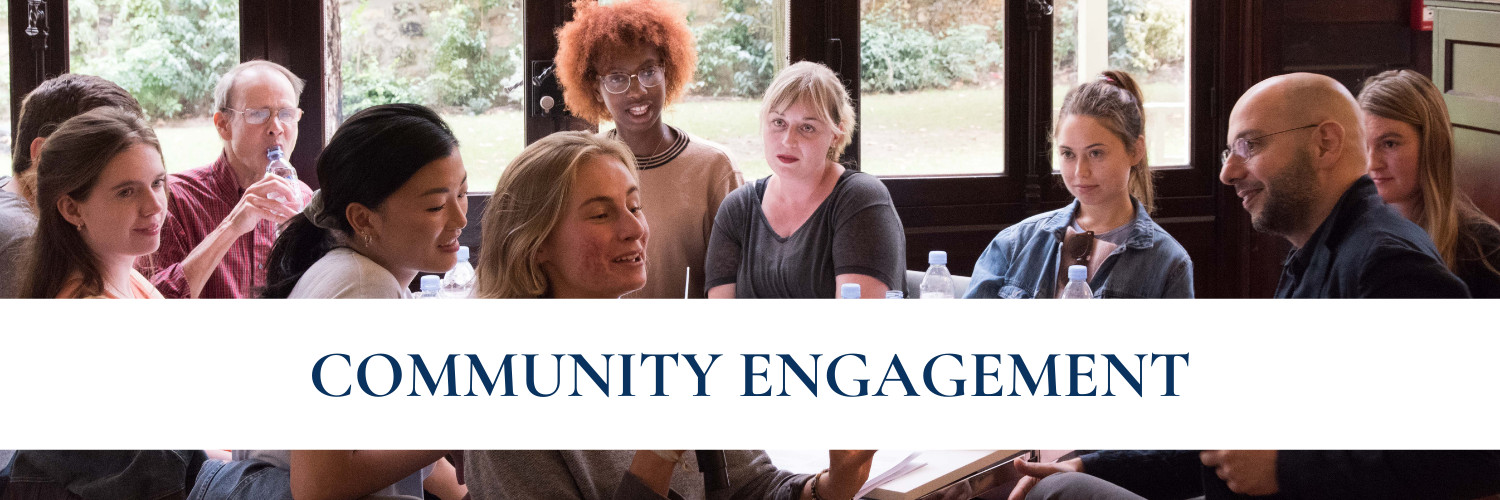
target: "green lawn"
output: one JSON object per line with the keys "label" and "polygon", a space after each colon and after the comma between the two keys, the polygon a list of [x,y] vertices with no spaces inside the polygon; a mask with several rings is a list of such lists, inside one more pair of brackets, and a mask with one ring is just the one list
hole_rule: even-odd
{"label": "green lawn", "polygon": [[[865,171],[881,175],[917,175],[967,173],[997,173],[1003,171],[1003,90],[993,89],[933,90],[901,94],[866,95],[863,101],[862,166]],[[768,175],[757,118],[759,101],[744,99],[690,99],[665,110],[666,122],[725,146],[732,152],[748,180]],[[524,146],[524,130],[521,111],[497,110],[479,116],[457,115],[445,116],[461,143],[472,191],[491,191],[504,167]],[[219,154],[222,144],[210,122],[199,120],[160,126],[156,128],[169,171],[175,172],[208,164]],[[1155,106],[1148,108],[1148,139],[1153,165],[1185,162],[1188,140],[1185,110],[1179,107]],[[1149,101],[1182,101],[1183,88],[1169,84],[1147,84],[1144,89]],[[1056,88],[1054,102],[1059,104],[1067,88]]]}

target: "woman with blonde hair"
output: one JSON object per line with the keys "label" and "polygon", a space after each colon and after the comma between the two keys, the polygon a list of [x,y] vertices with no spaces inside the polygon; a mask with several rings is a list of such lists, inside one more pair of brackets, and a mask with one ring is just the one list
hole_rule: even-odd
{"label": "woman with blonde hair", "polygon": [[1154,195],[1145,137],[1145,112],[1140,88],[1126,72],[1105,70],[1097,79],[1072,88],[1064,99],[1054,134],[1063,182],[1076,200],[1064,208],[1033,216],[998,233],[976,263],[967,298],[1048,298],[1060,296],[1068,281],[1075,279],[1086,281],[1096,298],[1193,298],[1192,262],[1184,248],[1151,219]]}
{"label": "woman with blonde hair", "polygon": [[1500,298],[1500,226],[1480,211],[1468,197],[1457,189],[1453,160],[1453,130],[1442,94],[1428,78],[1412,70],[1391,70],[1367,79],[1358,99],[1362,110],[1370,161],[1369,173],[1383,199],[1429,234],[1448,268],[1468,286],[1471,296],[1477,298]]}
{"label": "woman with blonde hair", "polygon": [[528,147],[506,167],[482,216],[482,242],[476,296],[483,298],[618,298],[647,284],[646,246],[649,238],[634,155],[623,143],[582,132],[561,132],[547,136]]}
{"label": "woman with blonde hair", "polygon": [[887,290],[904,290],[905,234],[886,187],[874,176],[844,167],[837,160],[851,141],[856,115],[847,92],[835,72],[820,64],[801,61],[784,69],[767,90],[760,109],[765,155],[773,174],[737,189],[725,199],[716,216],[708,249],[706,285],[709,298],[835,298],[844,284],[858,284],[863,298],[883,298]]}

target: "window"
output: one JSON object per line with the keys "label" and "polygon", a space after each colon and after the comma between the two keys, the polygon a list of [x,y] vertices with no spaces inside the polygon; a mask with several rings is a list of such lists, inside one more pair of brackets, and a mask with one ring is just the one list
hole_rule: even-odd
{"label": "window", "polygon": [[[1190,88],[1189,61],[1189,0],[1054,0],[1053,115],[1057,114],[1069,89],[1107,69],[1125,70],[1141,85],[1145,100],[1148,150],[1150,163],[1155,168],[1189,165],[1190,120],[1189,105]],[[1054,159],[1054,171],[1061,164]]]}
{"label": "window", "polygon": [[860,110],[861,170],[880,175],[904,175],[998,173],[1004,171],[1004,119],[1005,113],[1003,52],[1004,0],[955,1],[947,0],[860,0],[861,103]]}
{"label": "window", "polygon": [[338,122],[369,106],[392,103],[419,103],[440,112],[460,141],[471,191],[492,191],[506,165],[525,147],[521,52],[521,1],[461,0],[449,2],[422,2],[403,0],[337,0],[340,14],[340,69],[342,89]]}
{"label": "window", "polygon": [[239,62],[239,2],[235,0],[164,0],[153,2],[118,0],[73,0],[68,3],[70,37],[69,58],[72,72],[99,76],[116,83],[131,93],[141,104],[158,135],[168,172],[177,172],[209,164],[219,155],[222,143],[212,124],[212,92],[220,76]]}

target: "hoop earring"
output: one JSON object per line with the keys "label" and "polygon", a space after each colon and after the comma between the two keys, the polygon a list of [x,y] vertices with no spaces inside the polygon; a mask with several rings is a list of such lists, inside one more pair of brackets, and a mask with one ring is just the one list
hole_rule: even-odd
{"label": "hoop earring", "polygon": [[373,238],[370,234],[367,233],[363,235],[363,236],[365,244],[367,247],[372,246],[372,242]]}

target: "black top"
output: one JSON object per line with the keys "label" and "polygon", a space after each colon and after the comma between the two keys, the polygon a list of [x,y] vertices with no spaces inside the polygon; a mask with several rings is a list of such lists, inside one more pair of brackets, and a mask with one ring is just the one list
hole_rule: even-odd
{"label": "black top", "polygon": [[724,199],[716,215],[707,250],[705,290],[733,283],[737,298],[837,298],[836,275],[857,274],[874,277],[892,290],[903,290],[905,277],[905,241],[904,230],[887,190],[877,177],[847,169],[840,177],[832,191],[809,218],[789,236],[783,237],[775,232],[765,218],[761,205],[769,177],[741,186]]}
{"label": "black top", "polygon": [[1460,227],[1455,273],[1467,286],[1472,297],[1477,298],[1500,298],[1500,274],[1495,270],[1500,270],[1500,227],[1485,221],[1472,221]]}
{"label": "black top", "polygon": [[1363,176],[1347,189],[1331,212],[1304,246],[1291,252],[1285,262],[1275,298],[1469,298],[1467,288],[1443,263],[1434,245],[1423,229],[1386,205],[1369,177]]}

